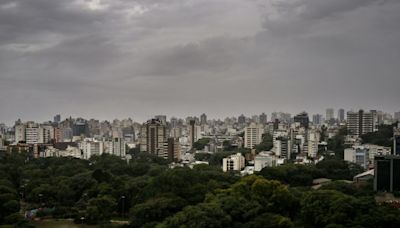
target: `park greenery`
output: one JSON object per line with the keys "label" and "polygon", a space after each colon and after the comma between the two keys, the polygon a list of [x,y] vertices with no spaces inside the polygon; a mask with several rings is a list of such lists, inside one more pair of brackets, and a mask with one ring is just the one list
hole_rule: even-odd
{"label": "park greenery", "polygon": [[[195,153],[196,160],[208,161],[210,165],[197,165],[192,168],[184,167],[170,169],[166,160],[146,153],[134,153],[129,163],[117,157],[109,155],[95,156],[88,160],[69,158],[34,158],[28,153],[7,152],[0,156],[0,224],[5,224],[15,227],[33,227],[29,220],[24,219],[24,212],[37,209],[36,217],[58,219],[67,218],[79,223],[98,225],[107,225],[112,220],[122,220],[130,222],[125,227],[315,227],[400,227],[400,212],[396,205],[375,203],[372,181],[365,183],[351,183],[352,178],[363,171],[360,166],[343,161],[344,141],[347,129],[342,128],[336,136],[328,140],[328,149],[337,156],[327,156],[317,164],[302,165],[289,163],[278,167],[267,167],[254,175],[241,177],[238,172],[221,172],[222,159],[234,153],[248,154],[250,151],[243,148],[235,148],[228,142],[223,142],[223,150],[216,153]],[[363,141],[383,145],[391,133],[391,126],[384,126],[375,134],[363,136]],[[265,133],[262,143],[256,147],[257,151],[269,150],[272,145],[272,137]],[[312,188],[314,179],[327,178],[333,180],[317,189]],[[210,142],[207,138],[196,143],[195,147],[199,150]]]}
{"label": "park greenery", "polygon": [[[181,168],[169,169],[167,164],[163,159],[144,153],[135,155],[129,164],[117,157],[104,155],[87,160],[68,158],[32,158],[26,153],[14,153],[1,156],[0,171],[0,223],[23,227],[30,227],[29,221],[25,220],[20,212],[22,205],[22,211],[39,208],[51,208],[52,210],[41,210],[36,216],[47,218],[73,218],[77,223],[96,224],[107,224],[111,220],[129,220],[129,227],[287,227],[400,227],[400,212],[389,205],[378,205],[375,201],[371,183],[359,185],[351,184],[340,180],[351,180],[353,175],[359,172],[359,167],[345,162],[333,159],[323,161],[315,165],[299,165],[289,164],[272,168],[266,168],[255,175],[241,177],[235,172],[223,173],[220,168],[215,166],[199,165],[192,168]],[[312,179],[323,177],[335,180],[316,191],[311,189]]]}

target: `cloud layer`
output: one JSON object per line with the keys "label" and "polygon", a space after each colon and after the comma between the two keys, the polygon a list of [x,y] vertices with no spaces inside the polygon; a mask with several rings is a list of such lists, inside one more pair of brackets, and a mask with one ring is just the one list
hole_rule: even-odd
{"label": "cloud layer", "polygon": [[182,116],[207,112],[213,117],[218,117],[283,110],[291,112],[306,110],[313,112],[321,112],[327,107],[370,108],[394,111],[399,109],[400,59],[400,2],[396,0],[269,0],[135,0],[78,0],[72,1],[50,0],[2,0],[0,7],[0,121],[10,122],[17,118],[44,120],[56,113],[68,115],[107,119],[132,116],[141,121],[159,113]]}

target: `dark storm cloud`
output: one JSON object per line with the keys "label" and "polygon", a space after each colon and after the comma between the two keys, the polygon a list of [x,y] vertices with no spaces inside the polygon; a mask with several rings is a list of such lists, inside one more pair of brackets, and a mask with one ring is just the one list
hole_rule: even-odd
{"label": "dark storm cloud", "polygon": [[165,113],[169,115],[190,115],[207,112],[213,116],[233,115],[280,110],[295,112],[306,109],[312,112],[321,111],[326,107],[363,108],[385,109],[389,111],[398,110],[400,57],[400,28],[400,2],[396,0],[302,0],[173,0],[169,1],[153,0],[128,1],[124,0],[78,0],[72,1],[50,0],[2,0],[0,4],[0,101],[2,108],[0,120],[10,122],[16,118],[43,120],[58,112],[68,115],[82,115],[88,117],[108,118],[132,116],[142,120],[158,113]]}

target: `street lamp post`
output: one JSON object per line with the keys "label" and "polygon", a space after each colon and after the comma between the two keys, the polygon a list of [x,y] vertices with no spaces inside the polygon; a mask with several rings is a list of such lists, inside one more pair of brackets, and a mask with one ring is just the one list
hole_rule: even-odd
{"label": "street lamp post", "polygon": [[127,198],[123,195],[122,197],[121,195],[122,205],[122,217],[124,217],[125,207],[125,198]]}

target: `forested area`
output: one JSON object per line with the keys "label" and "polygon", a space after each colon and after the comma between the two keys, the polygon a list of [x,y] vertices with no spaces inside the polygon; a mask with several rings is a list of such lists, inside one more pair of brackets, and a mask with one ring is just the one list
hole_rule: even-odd
{"label": "forested area", "polygon": [[[219,167],[199,165],[192,168],[181,168],[169,169],[165,160],[146,154],[138,154],[129,163],[113,156],[93,157],[90,161],[68,158],[48,158],[32,159],[26,154],[13,154],[2,156],[0,164],[0,223],[29,228],[31,222],[24,220],[20,210],[20,204],[26,209],[46,208],[50,210],[39,210],[36,216],[46,218],[73,218],[77,223],[96,224],[106,224],[112,219],[129,219],[129,227],[356,227],[400,227],[400,215],[399,210],[389,205],[376,205],[371,183],[359,185],[349,184],[339,180],[351,179],[354,174],[358,172],[359,167],[337,160],[327,160],[315,165],[296,165],[290,164],[272,168],[266,168],[256,175],[241,177],[236,173],[223,173]],[[336,180],[316,190],[311,189],[312,179],[321,177],[330,178]]]}

